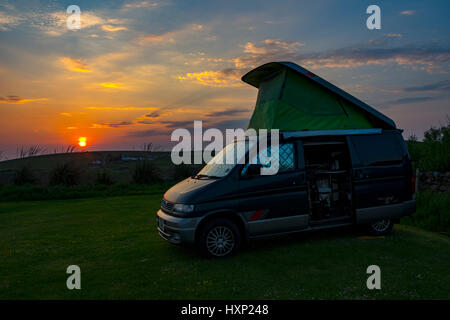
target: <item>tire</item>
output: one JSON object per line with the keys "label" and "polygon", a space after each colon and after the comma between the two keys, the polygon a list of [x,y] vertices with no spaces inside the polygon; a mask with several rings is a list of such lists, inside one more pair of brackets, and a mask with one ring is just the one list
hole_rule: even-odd
{"label": "tire", "polygon": [[208,258],[219,258],[232,256],[238,252],[241,246],[242,236],[237,226],[230,220],[222,218],[218,218],[207,222],[200,231],[197,245],[201,254]]}
{"label": "tire", "polygon": [[375,236],[379,236],[387,234],[392,230],[394,224],[392,220],[387,218],[388,219],[383,219],[375,221],[371,223],[367,226],[368,232],[371,235]]}

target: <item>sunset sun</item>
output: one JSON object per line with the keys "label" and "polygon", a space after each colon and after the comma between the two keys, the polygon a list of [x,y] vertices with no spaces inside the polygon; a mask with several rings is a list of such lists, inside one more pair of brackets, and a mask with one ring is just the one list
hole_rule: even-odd
{"label": "sunset sun", "polygon": [[83,148],[87,146],[87,141],[86,137],[79,137],[78,140],[78,145]]}

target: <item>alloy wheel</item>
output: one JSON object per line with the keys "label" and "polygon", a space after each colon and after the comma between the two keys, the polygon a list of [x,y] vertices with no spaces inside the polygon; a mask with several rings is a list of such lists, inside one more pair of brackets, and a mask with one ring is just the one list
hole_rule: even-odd
{"label": "alloy wheel", "polygon": [[383,232],[389,228],[390,224],[390,219],[382,219],[384,220],[380,220],[373,223],[372,226],[373,229],[378,232]]}
{"label": "alloy wheel", "polygon": [[217,256],[224,256],[230,253],[234,249],[235,241],[233,231],[229,228],[225,226],[216,226],[209,231],[207,235],[206,245],[208,250],[212,255]]}

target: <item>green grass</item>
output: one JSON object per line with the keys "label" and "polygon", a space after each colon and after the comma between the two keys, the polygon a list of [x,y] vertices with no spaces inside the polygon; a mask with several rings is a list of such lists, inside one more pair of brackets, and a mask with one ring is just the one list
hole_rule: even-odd
{"label": "green grass", "polygon": [[427,230],[444,233],[450,236],[450,195],[445,193],[437,193],[430,190],[426,190],[416,194],[417,204],[417,211],[413,215],[402,218],[401,222],[405,224],[416,226]]}
{"label": "green grass", "polygon": [[[220,260],[208,260],[198,257],[193,249],[174,246],[161,239],[156,232],[155,214],[160,204],[161,194],[120,197],[0,203],[0,299],[238,299],[450,299],[450,238],[411,227],[397,225],[389,236],[369,239],[361,238],[357,233],[346,230],[305,234],[252,242],[238,256]],[[380,265],[382,273],[382,290],[369,291],[366,287],[366,267],[372,264]],[[80,265],[82,274],[82,289],[69,291],[66,287],[66,267],[73,264]]]}
{"label": "green grass", "polygon": [[11,185],[0,185],[0,198],[2,202],[9,201],[51,200],[58,200],[75,199],[99,197],[124,196],[133,195],[152,194],[156,193],[161,194],[177,182],[165,182],[155,183],[148,185],[127,184],[101,185],[84,185],[66,186],[62,185],[52,186],[22,185],[23,186]]}

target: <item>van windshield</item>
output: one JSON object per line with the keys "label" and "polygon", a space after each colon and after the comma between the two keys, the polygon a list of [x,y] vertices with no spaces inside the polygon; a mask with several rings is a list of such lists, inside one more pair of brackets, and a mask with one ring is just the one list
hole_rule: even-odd
{"label": "van windshield", "polygon": [[216,179],[224,177],[234,168],[236,164],[240,163],[244,163],[243,160],[245,160],[245,154],[248,150],[249,142],[248,140],[244,141],[236,141],[229,144],[223,149],[212,159],[211,159],[195,177],[196,178],[200,178],[204,177]]}

